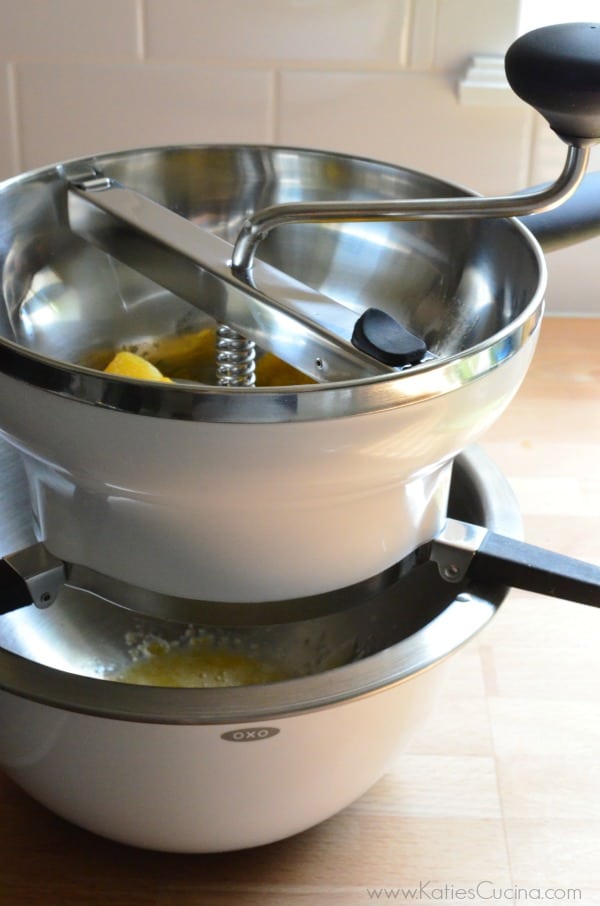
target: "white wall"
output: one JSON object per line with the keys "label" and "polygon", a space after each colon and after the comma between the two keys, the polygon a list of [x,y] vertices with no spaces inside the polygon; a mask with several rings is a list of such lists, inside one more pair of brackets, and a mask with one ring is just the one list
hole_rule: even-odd
{"label": "white wall", "polygon": [[[332,148],[405,164],[470,186],[483,193],[504,193],[553,176],[562,164],[563,146],[524,104],[467,105],[460,103],[456,85],[473,54],[502,54],[518,31],[519,0],[100,0],[0,0],[0,117],[6,128],[0,133],[0,178],[69,157],[118,148],[181,142],[260,142]],[[600,314],[590,263],[600,254],[600,239],[551,257],[550,311]]]}

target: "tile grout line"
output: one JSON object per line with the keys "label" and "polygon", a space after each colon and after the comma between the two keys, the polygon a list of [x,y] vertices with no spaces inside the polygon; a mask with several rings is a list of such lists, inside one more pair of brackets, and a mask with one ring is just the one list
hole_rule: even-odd
{"label": "tile grout line", "polygon": [[22,147],[21,120],[18,99],[18,80],[16,66],[16,62],[8,62],[7,68],[9,117],[13,127],[11,134],[10,143],[11,154],[13,161],[14,172],[19,174],[24,168]]}
{"label": "tile grout line", "polygon": [[415,16],[415,5],[418,0],[407,0],[407,11],[401,26],[397,51],[397,62],[400,67],[405,70],[409,68],[409,63],[412,43],[412,39]]}
{"label": "tile grout line", "polygon": [[282,74],[280,68],[273,68],[271,75],[271,79],[268,103],[269,107],[268,112],[269,127],[270,133],[269,141],[276,145],[280,140],[280,127],[279,112],[281,108],[280,98],[281,90],[281,82]]}
{"label": "tile grout line", "polygon": [[144,0],[135,0],[135,14],[136,36],[136,58],[139,62],[143,62],[147,60],[147,51],[146,16]]}

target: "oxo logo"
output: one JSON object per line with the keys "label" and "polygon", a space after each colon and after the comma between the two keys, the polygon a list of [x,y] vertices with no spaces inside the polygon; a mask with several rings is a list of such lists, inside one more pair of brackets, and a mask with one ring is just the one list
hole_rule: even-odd
{"label": "oxo logo", "polygon": [[273,727],[247,727],[225,732],[221,734],[221,738],[228,741],[239,742],[257,741],[266,739],[276,735],[280,732],[279,728]]}

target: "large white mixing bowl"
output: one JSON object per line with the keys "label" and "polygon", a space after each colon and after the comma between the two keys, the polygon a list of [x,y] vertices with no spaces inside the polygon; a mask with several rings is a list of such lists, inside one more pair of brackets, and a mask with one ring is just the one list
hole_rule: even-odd
{"label": "large white mixing bowl", "polygon": [[[101,679],[104,670],[129,662],[127,639],[133,630],[175,638],[183,627],[139,617],[91,596],[67,589],[47,611],[28,606],[0,617],[0,767],[36,799],[73,823],[118,841],[160,850],[199,852],[228,850],[271,842],[314,825],[351,803],[376,781],[431,710],[444,675],[443,662],[490,621],[507,589],[444,583],[431,561],[395,585],[339,611],[301,622],[215,630],[219,639],[298,672],[299,677],[269,685],[218,689],[178,689],[135,686]],[[457,459],[451,493],[451,513],[511,535],[520,531],[518,510],[505,481],[481,452],[473,450]]]}

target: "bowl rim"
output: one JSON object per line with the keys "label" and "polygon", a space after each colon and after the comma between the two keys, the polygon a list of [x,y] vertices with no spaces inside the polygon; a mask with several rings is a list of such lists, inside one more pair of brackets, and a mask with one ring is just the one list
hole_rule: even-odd
{"label": "bowl rim", "polygon": [[[537,330],[542,315],[547,276],[545,259],[538,242],[528,229],[516,218],[501,218],[507,230],[517,233],[532,254],[537,275],[536,290],[517,317],[490,337],[467,350],[444,358],[429,360],[404,371],[354,380],[278,388],[235,388],[206,386],[193,383],[163,384],[106,374],[79,364],[73,364],[46,356],[5,337],[0,337],[0,372],[36,387],[86,404],[138,415],[183,420],[234,423],[266,423],[331,419],[388,410],[425,401],[446,394],[479,379],[513,357]],[[399,165],[351,154],[318,149],[262,144],[193,144],[135,148],[97,154],[62,162],[12,177],[0,184],[0,194],[16,191],[25,183],[62,181],[64,168],[83,167],[102,170],[103,164],[137,155],[203,150],[246,151],[320,156],[417,176],[432,183],[440,195],[445,190],[454,194],[475,195],[473,191],[457,184]]]}

